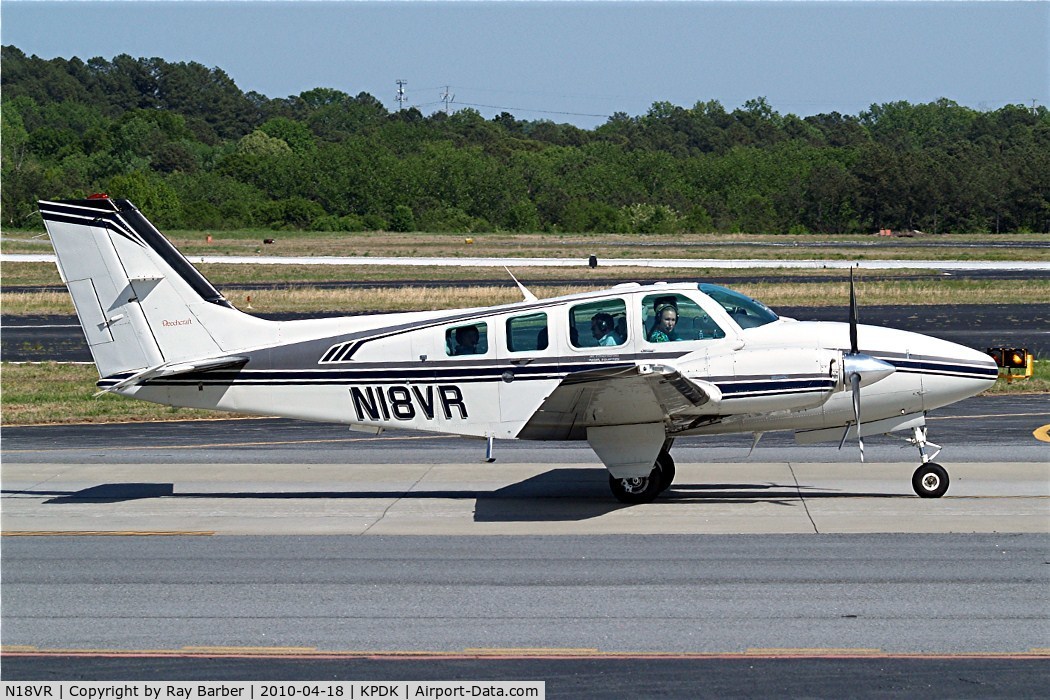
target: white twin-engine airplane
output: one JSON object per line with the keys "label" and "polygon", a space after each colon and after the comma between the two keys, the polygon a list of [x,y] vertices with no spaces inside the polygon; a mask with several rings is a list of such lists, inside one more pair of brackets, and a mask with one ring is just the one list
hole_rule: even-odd
{"label": "white twin-engine airplane", "polygon": [[237,311],[130,202],[98,195],[84,200],[40,202],[40,209],[56,251],[59,271],[73,299],[105,391],[163,404],[341,423],[373,434],[390,427],[487,438],[490,462],[493,438],[587,441],[607,468],[613,496],[625,503],[650,502],[673,482],[675,468],[669,450],[678,436],[742,433],[793,430],[799,443],[857,439],[863,456],[863,436],[909,430],[922,460],[911,481],[918,496],[940,498],[949,486],[948,474],[927,451],[925,413],[977,394],[993,385],[998,371],[991,358],[976,350],[915,333],[858,324],[851,277],[850,323],[802,322],[780,317],[764,305],[732,290],[709,284],[620,284],[613,289],[540,300],[520,285],[525,301],[495,307],[274,322]]}

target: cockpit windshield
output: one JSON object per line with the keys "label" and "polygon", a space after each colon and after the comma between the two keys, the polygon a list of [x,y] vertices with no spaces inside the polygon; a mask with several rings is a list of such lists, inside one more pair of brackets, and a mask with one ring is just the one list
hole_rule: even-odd
{"label": "cockpit windshield", "polygon": [[698,289],[720,304],[737,324],[743,329],[758,327],[778,320],[778,316],[770,309],[762,303],[736,291],[716,285],[701,282]]}

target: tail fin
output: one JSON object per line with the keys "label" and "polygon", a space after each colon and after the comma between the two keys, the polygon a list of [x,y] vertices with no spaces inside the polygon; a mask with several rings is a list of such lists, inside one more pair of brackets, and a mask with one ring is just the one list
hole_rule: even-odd
{"label": "tail fin", "polygon": [[95,363],[102,377],[153,369],[173,363],[215,358],[267,338],[270,323],[237,311],[167,240],[129,201],[103,198],[38,203],[56,252],[59,271],[69,290]]}

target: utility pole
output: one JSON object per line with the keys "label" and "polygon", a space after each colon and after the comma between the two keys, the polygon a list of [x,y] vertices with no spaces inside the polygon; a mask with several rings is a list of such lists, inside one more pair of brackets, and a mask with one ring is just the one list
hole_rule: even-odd
{"label": "utility pole", "polygon": [[402,79],[398,79],[396,83],[398,87],[396,99],[399,105],[398,111],[402,111],[406,100],[405,87],[408,82]]}
{"label": "utility pole", "polygon": [[445,86],[445,90],[440,99],[445,103],[446,115],[450,115],[450,103],[454,101],[455,95],[449,93],[449,86]]}

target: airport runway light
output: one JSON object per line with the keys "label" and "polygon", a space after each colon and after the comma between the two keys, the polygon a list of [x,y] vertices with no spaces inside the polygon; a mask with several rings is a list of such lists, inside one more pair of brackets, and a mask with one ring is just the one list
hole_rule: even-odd
{"label": "airport runway light", "polygon": [[1027,367],[1029,354],[1026,349],[1008,349],[1004,358],[1006,366],[1013,368],[1022,368]]}

